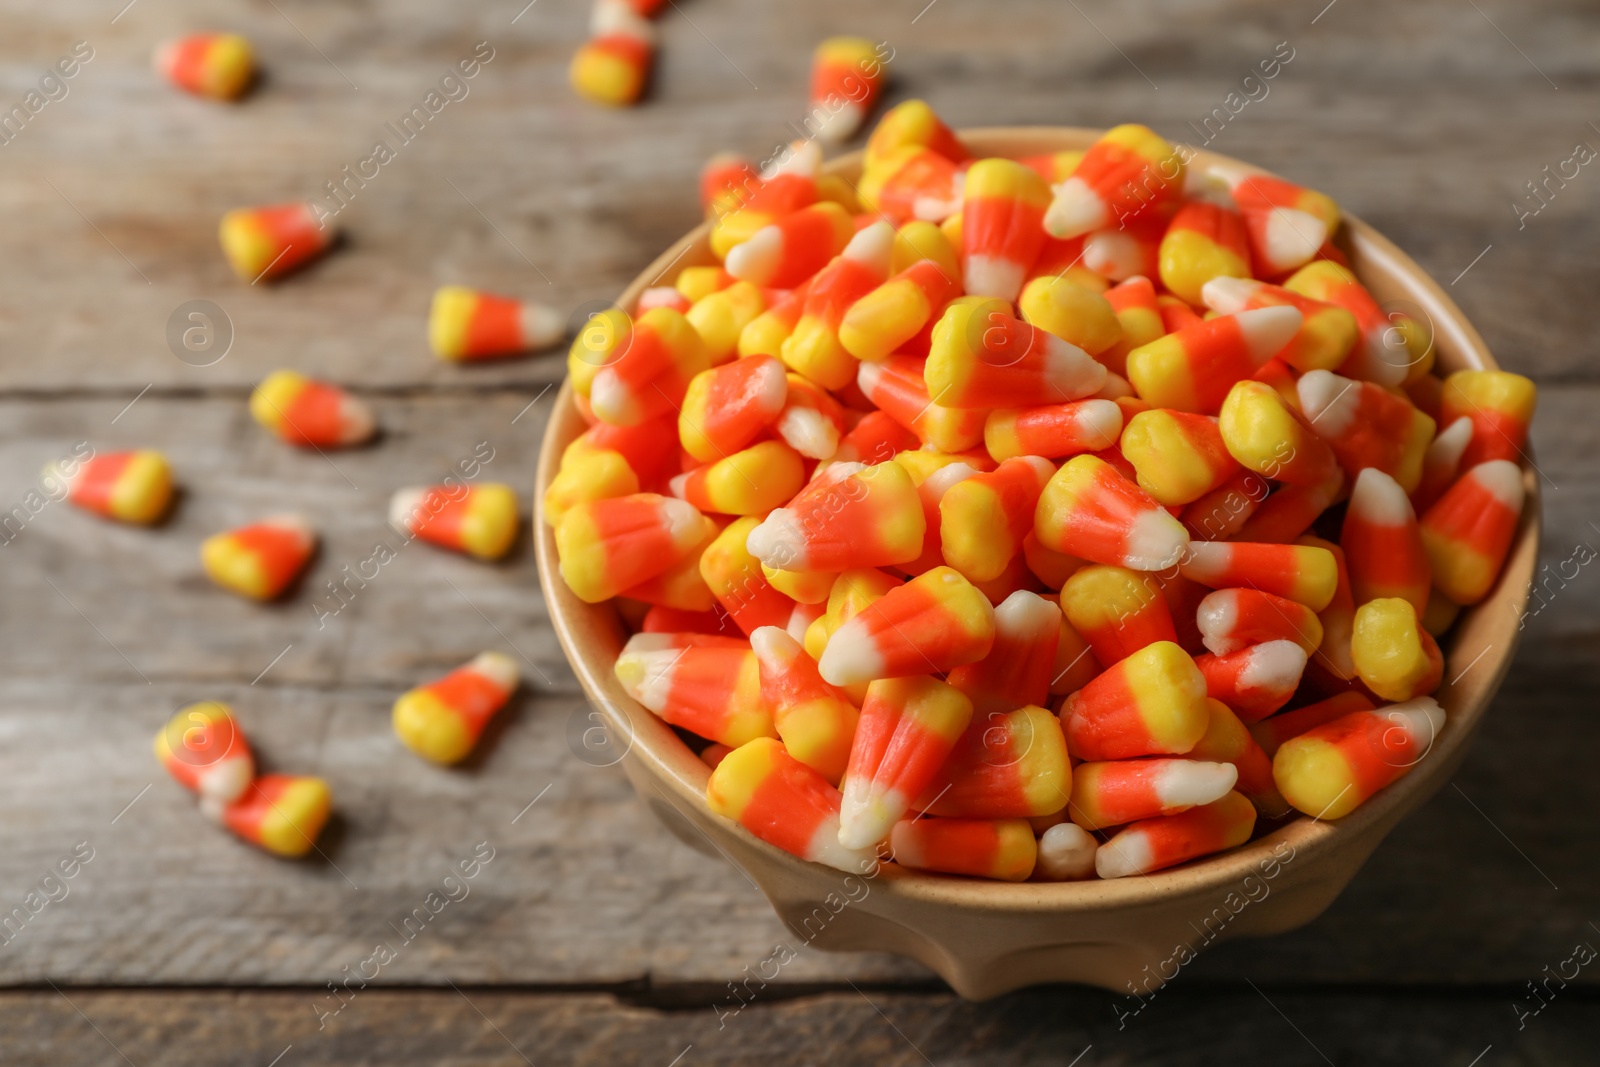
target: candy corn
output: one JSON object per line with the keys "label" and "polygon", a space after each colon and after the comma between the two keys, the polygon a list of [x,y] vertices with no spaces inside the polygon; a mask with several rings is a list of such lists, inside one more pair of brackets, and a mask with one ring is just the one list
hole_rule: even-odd
{"label": "candy corn", "polygon": [[932,259],[923,259],[911,265],[853,303],[845,312],[838,329],[838,337],[843,348],[857,359],[875,361],[886,359],[908,342],[941,314],[948,303],[959,292],[959,277],[950,268]]}
{"label": "candy corn", "polygon": [[930,148],[920,145],[903,145],[887,151],[880,159],[869,162],[857,187],[863,207],[879,213],[898,226],[914,221],[936,223],[945,221],[961,209],[964,175],[954,160]]}
{"label": "candy corn", "polygon": [[613,670],[626,693],[668,723],[734,748],[758,737],[776,737],[772,711],[762,698],[757,658],[751,648],[696,644],[676,649],[659,647],[656,642],[640,642],[637,635],[624,647]]}
{"label": "candy corn", "polygon": [[720,532],[700,554],[697,565],[699,572],[710,591],[739,629],[748,635],[760,627],[785,625],[794,608],[793,599],[775,587],[756,558],[749,553],[746,543],[750,532],[759,523],[754,517],[745,517],[735,521]]}
{"label": "candy corn", "polygon": [[1288,813],[1290,806],[1280,794],[1273,779],[1271,759],[1238,716],[1223,701],[1213,698],[1207,701],[1209,720],[1206,732],[1188,754],[1190,759],[1230,764],[1235,768],[1237,775],[1235,789],[1249,799],[1261,814],[1270,818],[1278,818]]}
{"label": "candy corn", "polygon": [[555,531],[562,576],[577,597],[590,603],[600,602],[657,575],[679,561],[704,540],[704,517],[688,502],[645,492],[613,499],[585,502],[570,509],[562,518]]}
{"label": "candy corn", "polygon": [[1439,648],[1432,637],[1421,625],[1419,611],[1405,599],[1382,598],[1367,602],[1357,609],[1353,623],[1352,656],[1359,678],[1371,691],[1386,700],[1403,701],[1432,692],[1442,681],[1443,661]]}
{"label": "candy corn", "polygon": [[783,441],[768,440],[691,470],[672,479],[670,485],[673,495],[689,501],[702,511],[736,515],[763,515],[789,500],[804,484],[804,473],[800,456]]}
{"label": "candy corn", "polygon": [[252,283],[280,278],[301,267],[324,252],[332,242],[333,232],[323,227],[312,204],[293,203],[229,211],[219,224],[219,237],[224,253],[236,275],[242,280]]}
{"label": "candy corn", "polygon": [[847,424],[844,408],[827,392],[809,380],[797,374],[789,373],[785,375],[786,388],[784,404],[772,429],[799,454],[810,459],[830,459],[837,452]]}
{"label": "candy corn", "polygon": [[249,404],[252,418],[291,444],[320,448],[341,447],[362,443],[372,437],[376,428],[375,419],[367,405],[338,387],[309,379],[293,371],[279,370],[265,378],[251,394]]}
{"label": "candy corn", "polygon": [[989,653],[981,660],[951,669],[947,681],[970,697],[978,716],[1031,705],[1044,705],[1048,700],[1061,634],[1061,613],[1057,605],[1035,593],[1019,590],[1006,597],[994,610],[995,639]]}
{"label": "candy corn", "polygon": [[1037,847],[1030,824],[1022,819],[999,820],[931,818],[899,822],[894,825],[890,845],[895,861],[905,867],[1016,882],[1026,880],[1033,871],[1037,856]]}
{"label": "candy corn", "polygon": [[834,630],[819,661],[820,675],[834,686],[914,674],[942,673],[960,665],[979,661],[990,652],[995,636],[994,610],[987,598],[950,567],[937,567],[894,589]]}
{"label": "candy corn", "polygon": [[933,779],[969,723],[973,711],[970,701],[958,690],[931,677],[901,677],[872,681],[867,690],[842,787],[839,842],[849,848],[866,848],[883,839]]}
{"label": "candy corn", "polygon": [[822,680],[815,663],[793,637],[774,625],[754,629],[749,640],[758,662],[762,700],[772,711],[775,728],[789,754],[836,785],[844,773],[860,713],[842,692]]}
{"label": "candy corn", "polygon": [[1294,306],[1302,312],[1303,319],[1299,330],[1284,348],[1276,356],[1299,371],[1330,370],[1337,367],[1348,357],[1359,337],[1359,326],[1350,311],[1338,305],[1314,299],[1278,286],[1252,279],[1218,276],[1205,283],[1200,293],[1206,307],[1222,315],[1271,306]]}
{"label": "candy corn", "polygon": [[1435,354],[1432,339],[1419,323],[1400,312],[1387,313],[1346,267],[1327,259],[1308,263],[1283,283],[1285,288],[1308,297],[1344,307],[1354,315],[1361,331],[1361,336],[1351,354],[1337,369],[1346,377],[1371,381],[1384,386],[1395,386],[1424,376],[1432,366]]}
{"label": "candy corn", "polygon": [[1252,376],[1294,337],[1304,319],[1297,308],[1275,305],[1201,321],[1128,352],[1127,375],[1140,397],[1157,407],[1202,414],[1216,414],[1234,384]]}
{"label": "candy corn", "polygon": [[221,810],[220,819],[227,828],[245,840],[277,855],[293,858],[311,851],[331,811],[331,791],[321,778],[280,774],[268,774],[255,779],[238,799]]}
{"label": "candy corn", "polygon": [[1090,147],[1071,176],[1053,190],[1054,196],[1044,217],[1045,230],[1056,238],[1068,238],[1125,222],[1177,199],[1183,189],[1185,162],[1168,143],[1146,127],[1130,124],[1112,128]]}
{"label": "candy corn", "polygon": [[148,450],[103,454],[92,454],[85,458],[54,462],[44,469],[42,480],[46,492],[54,498],[62,494],[75,505],[105,517],[128,523],[149,524],[157,522],[166,514],[174,493],[170,465],[161,453]]}
{"label": "candy corn", "polygon": [[1173,643],[1162,641],[1144,647],[1109,668],[1062,703],[1060,715],[1070,754],[1081,760],[1112,760],[1148,755],[1183,754],[1203,735],[1208,720],[1205,679],[1187,653]]}
{"label": "candy corn", "polygon": [[1431,586],[1430,566],[1415,514],[1403,488],[1391,477],[1374,467],[1362,470],[1353,487],[1340,537],[1355,602],[1359,606],[1377,598],[1398,597],[1411,603],[1419,614],[1426,608]]}
{"label": "candy corn", "polygon": [[1421,476],[1411,495],[1414,508],[1419,514],[1424,513],[1455,480],[1460,470],[1460,463],[1474,432],[1471,419],[1461,415],[1437,434],[1424,452]]}
{"label": "candy corn", "polygon": [[1229,453],[1245,467],[1270,479],[1302,486],[1316,486],[1337,478],[1342,481],[1336,458],[1329,446],[1304,425],[1272,386],[1256,381],[1239,381],[1228,393],[1219,413],[1218,427]]}
{"label": "candy corn", "polygon": [[944,452],[963,452],[983,440],[986,413],[978,408],[961,409],[938,402],[929,392],[924,361],[904,356],[894,356],[877,363],[862,363],[857,370],[857,384],[862,394],[882,411],[913,432],[922,443]]}
{"label": "candy corn", "polygon": [[994,471],[975,474],[950,487],[939,501],[940,541],[945,562],[974,582],[995,580],[1020,550],[1023,537],[1032,531],[1038,498],[1054,472],[1053,464],[1035,455],[1005,460]]}
{"label": "candy corn", "polygon": [[1224,655],[1205,654],[1196,658],[1196,665],[1205,677],[1208,696],[1223,703],[1247,723],[1259,720],[1278,710],[1291,698],[1299,684],[1308,659],[1308,652],[1293,640],[1275,639],[1246,647]]}
{"label": "candy corn", "polygon": [[685,451],[703,463],[725,458],[743,448],[777,417],[787,399],[788,387],[782,365],[771,356],[756,356],[702,371],[691,380],[678,416],[678,431]]}
{"label": "candy corn", "polygon": [[1291,600],[1253,589],[1230,588],[1212,592],[1201,601],[1197,614],[1197,624],[1207,649],[1220,657],[1249,646],[1275,640],[1289,640],[1300,646],[1308,655],[1320,645],[1323,635],[1320,620],[1310,608]]}
{"label": "candy corn", "polygon": [[1164,506],[1178,506],[1195,501],[1223,485],[1240,470],[1239,463],[1229,454],[1216,421],[1206,416],[1160,408],[1138,412],[1129,419],[1120,437],[1120,451],[1136,470],[1138,485]]}
{"label": "candy corn", "polygon": [[887,461],[869,467],[858,463],[833,463],[783,508],[774,509],[749,535],[748,550],[762,562],[777,569],[836,571],[909,562],[921,552],[926,523],[915,487],[903,466]]}
{"label": "candy corn", "polygon": [[913,805],[931,815],[974,818],[1034,817],[1057,811],[1067,802],[1073,777],[1060,724],[1050,712],[1035,704],[1006,711],[975,715],[936,776]]}
{"label": "candy corn", "polygon": [[1050,200],[1050,189],[1036,172],[1013,161],[993,158],[977,161],[966,173],[962,210],[962,268],[967,294],[1015,301],[1044,240],[1041,222]]}
{"label": "candy corn", "polygon": [[601,0],[595,6],[591,23],[592,38],[575,53],[569,68],[569,82],[579,95],[593,102],[609,106],[627,106],[636,102],[643,92],[654,56],[656,37],[654,27],[628,3],[611,0]]}
{"label": "candy corn", "polygon": [[1231,792],[1214,802],[1174,815],[1145,820],[1125,827],[1096,851],[1096,872],[1105,879],[1150,873],[1209,854],[1237,846],[1248,840],[1254,828],[1257,814],[1253,805],[1239,793]]}
{"label": "candy corn", "polygon": [[1333,600],[1338,584],[1338,568],[1333,554],[1326,549],[1312,545],[1257,544],[1238,542],[1192,542],[1178,569],[1184,577],[1214,589],[1237,588],[1254,589],[1303,604],[1314,612],[1321,612]]}
{"label": "candy corn", "polygon": [[1067,579],[1060,592],[1061,609],[1070,624],[1088,643],[1099,663],[1107,666],[1115,664],[1140,649],[1157,642],[1176,642],[1177,638],[1168,604],[1161,592],[1159,582],[1148,573],[1113,566],[1091,565],[1077,570]]}
{"label": "candy corn", "polygon": [[457,763],[471,752],[492,716],[504,706],[519,682],[516,662],[501,653],[487,652],[437,680],[403,694],[393,705],[392,718],[395,733],[410,750],[438,764]]}
{"label": "candy corn", "polygon": [[874,169],[892,150],[908,145],[926,147],[957,163],[970,159],[970,153],[950,129],[942,122],[925,101],[914,99],[898,104],[886,112],[869,138],[864,155],[867,169]]}
{"label": "candy corn", "polygon": [[734,277],[764,286],[790,288],[814,274],[843,250],[856,232],[850,215],[836,203],[822,202],[798,210],[764,227],[727,252],[724,266]]}
{"label": "candy corn", "polygon": [[[726,363],[737,355],[745,330],[768,310],[769,304],[776,294],[746,281],[734,281],[730,284],[695,298],[691,306],[683,314],[703,342],[709,362],[714,366]],[[802,306],[806,295],[803,291],[798,298]],[[645,309],[641,301],[638,313],[643,314]],[[753,351],[748,354],[768,354]]]}
{"label": "candy corn", "polygon": [[847,312],[862,298],[884,283],[888,276],[894,233],[890,223],[879,221],[856,233],[842,251],[812,279],[801,315],[789,336],[783,341],[779,354],[786,365],[825,388],[839,389],[855,378],[856,359],[841,342],[841,325]]}
{"label": "candy corn", "polygon": [[429,316],[428,329],[429,344],[437,357],[449,361],[471,361],[506,356],[550,347],[560,342],[566,324],[554,308],[458,286],[444,286],[435,291]]}
{"label": "candy corn", "polygon": [[232,803],[241,797],[255,776],[255,765],[248,741],[227,705],[212,701],[191,704],[178,711],[154,738],[155,756],[176,781],[200,796],[203,805],[216,809]]}
{"label": "candy corn", "polygon": [[682,401],[692,378],[710,365],[710,355],[696,329],[684,316],[668,308],[654,308],[630,323],[625,316],[598,319],[578,335],[569,356],[569,366],[589,376],[588,398],[595,417],[613,425],[633,425],[674,410]]}
{"label": "candy corn", "polygon": [[1137,570],[1160,570],[1177,563],[1189,541],[1185,528],[1145,493],[1103,460],[1087,454],[1071,458],[1053,475],[1039,499],[1035,520],[1035,532],[1044,547],[1094,562]]}
{"label": "candy corn", "polygon": [[1283,742],[1273,759],[1273,775],[1280,792],[1295,808],[1318,819],[1340,819],[1384,787],[1399,779],[1428,754],[1447,717],[1432,697],[1421,697],[1378,710],[1355,711]]}
{"label": "candy corn", "polygon": [[714,219],[740,206],[747,195],[759,182],[757,170],[748,159],[734,152],[717,152],[707,159],[700,172],[700,200],[707,217]]}
{"label": "candy corn", "polygon": [[1244,220],[1253,255],[1263,274],[1281,275],[1311,261],[1339,225],[1339,210],[1333,200],[1323,194],[1268,175],[1250,174],[1230,168],[1212,168],[1225,182]]}
{"label": "candy corn", "polygon": [[1237,770],[1229,763],[1214,763],[1185,759],[1160,758],[1083,763],[1074,768],[1069,814],[1073,822],[1087,830],[1097,830],[1164,815],[1172,815],[1200,805],[1212,803],[1231,791],[1237,778]]}
{"label": "candy corn", "polygon": [[1088,399],[1025,409],[999,409],[989,412],[984,424],[984,443],[991,456],[1000,461],[1026,456],[1057,458],[1105,450],[1116,444],[1123,427],[1123,411],[1115,402],[1099,399]]}
{"label": "candy corn", "polygon": [[1162,282],[1170,291],[1192,305],[1202,304],[1202,289],[1209,282],[1218,277],[1245,279],[1251,278],[1250,249],[1244,219],[1236,212],[1212,203],[1196,200],[1184,204],[1172,219],[1161,242],[1159,250],[1159,271]]}
{"label": "candy corn", "polygon": [[1035,874],[1045,881],[1072,881],[1086,879],[1095,873],[1095,854],[1099,844],[1095,837],[1072,822],[1066,822],[1052,826],[1043,833],[1037,844],[1038,851]]}
{"label": "candy corn", "polygon": [[1374,468],[1390,476],[1408,493],[1420,483],[1427,449],[1434,438],[1435,420],[1412,405],[1408,400],[1374,383],[1348,379],[1324,370],[1312,370],[1299,379],[1296,388],[1300,406],[1311,429],[1329,444],[1346,473],[1353,477],[1366,468]]}
{"label": "candy corn", "polygon": [[1470,418],[1473,427],[1471,440],[1460,459],[1461,469],[1468,469],[1491,460],[1518,461],[1521,457],[1537,399],[1535,385],[1523,376],[1501,371],[1459,371],[1446,378],[1440,398],[1439,425],[1447,425],[1461,417]]}
{"label": "candy corn", "polygon": [[1275,755],[1282,744],[1313,729],[1357,711],[1372,711],[1376,705],[1366,694],[1358,692],[1345,692],[1310,705],[1277,714],[1249,725],[1249,731],[1269,757]]}
{"label": "candy corn", "polygon": [[1059,403],[1093,395],[1105,382],[1107,371],[1083,350],[1012,316],[1003,301],[958,301],[949,307],[935,326],[924,374],[929,395],[939,405],[957,408],[1023,407],[1042,402]]}
{"label": "candy corn", "polygon": [[222,100],[232,100],[242,96],[254,80],[255,68],[253,51],[248,40],[235,33],[197,33],[166,42],[154,53],[154,65],[157,71],[178,87],[196,95]]}
{"label": "candy corn", "polygon": [[707,803],[713,812],[733,820],[759,838],[802,859],[862,874],[875,869],[876,857],[871,846],[853,849],[841,845],[839,837],[840,793],[821,776],[789,755],[778,740],[760,737],[732,750],[714,768],[707,785]]}
{"label": "candy corn", "polygon": [[1509,549],[1523,505],[1524,493],[1522,472],[1508,460],[1492,460],[1472,467],[1426,511],[1419,526],[1422,542],[1430,563],[1434,585],[1440,593],[1459,604],[1475,604],[1486,596],[1498,576]]}
{"label": "candy corn", "polygon": [[[1152,213],[1118,226],[1089,233],[1083,237],[1082,263],[1089,271],[1111,281],[1122,282],[1138,277],[1158,276],[1160,268],[1160,247],[1166,220],[1161,214]],[[1168,297],[1180,307],[1187,308],[1184,302],[1175,297]]]}
{"label": "candy corn", "polygon": [[278,515],[230,532],[213,535],[201,543],[200,552],[202,565],[208,576],[219,585],[243,596],[263,601],[274,599],[294,581],[309,560],[316,544],[316,537],[305,518],[295,515]]}
{"label": "candy corn", "polygon": [[877,97],[885,77],[877,46],[872,41],[857,37],[834,37],[825,40],[818,45],[813,55],[810,94],[816,136],[827,142],[836,143],[850,139],[860,128]]}
{"label": "candy corn", "polygon": [[[398,490],[391,499],[389,518],[392,525],[411,536],[488,561],[503,557],[515,541],[518,524],[518,507],[514,490],[498,482],[473,485],[415,487]],[[579,506],[600,506],[611,502],[595,500]],[[576,507],[563,514],[562,521],[566,520]]]}

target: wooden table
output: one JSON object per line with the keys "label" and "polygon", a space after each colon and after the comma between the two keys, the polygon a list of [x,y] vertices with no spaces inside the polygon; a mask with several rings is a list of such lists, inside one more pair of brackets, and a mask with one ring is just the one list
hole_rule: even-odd
{"label": "wooden table", "polygon": [[[81,39],[94,57],[1,151],[0,512],[24,503],[41,465],[77,444],[166,450],[185,490],[172,521],[155,531],[114,526],[53,502],[7,528],[0,564],[0,913],[15,907],[81,841],[94,857],[0,949],[0,1062],[24,1064],[853,1063],[1590,1063],[1600,1027],[1599,967],[1588,967],[1520,1028],[1516,1007],[1582,943],[1600,944],[1600,866],[1594,861],[1600,653],[1597,568],[1563,563],[1600,546],[1600,384],[1593,358],[1598,174],[1588,166],[1521,221],[1514,205],[1582,142],[1600,146],[1595,60],[1600,14],[1575,0],[1526,9],[1498,0],[1139,3],[683,0],[666,10],[656,88],[644,108],[609,114],[573,100],[564,72],[587,19],[582,3],[342,4],[273,0],[228,8],[169,0],[61,0],[0,15],[0,99],[7,109]],[[1142,121],[1187,141],[1234,89],[1260,97],[1213,127],[1213,146],[1329,191],[1446,282],[1506,366],[1538,378],[1543,396],[1534,436],[1545,492],[1549,591],[1496,708],[1457,780],[1393,835],[1331,911],[1303,931],[1210,951],[1119,1030],[1116,996],[1064,987],[963,1004],[913,963],[805,951],[736,1016],[728,986],[790,937],[746,880],[668,837],[633,798],[620,774],[573,755],[585,708],[549,629],[528,551],[492,567],[412,546],[320,625],[313,605],[383,538],[390,492],[440,476],[485,440],[495,451],[485,475],[528,490],[560,357],[463,370],[434,361],[423,344],[428,295],[447,281],[524,294],[581,314],[693,223],[697,165],[717,148],[765,156],[802,121],[809,47],[841,30],[890,42],[895,97],[926,96],[954,125]],[[150,757],[149,738],[178,705],[208,697],[233,703],[268,767],[323,775],[335,790],[338,818],[310,863],[272,860],[208,825]],[[234,282],[216,250],[216,219],[233,206],[318,195],[482,40],[494,58],[339,214],[347,245],[312,270],[272,289]],[[397,692],[487,647],[521,656],[531,683],[467,768],[426,767],[397,744],[387,720]],[[218,593],[200,575],[195,545],[215,529],[288,506],[314,515],[324,548],[298,595],[266,609]],[[324,458],[283,448],[250,422],[243,400],[254,382],[281,365],[329,376],[371,399],[384,428],[377,446]],[[169,34],[216,25],[250,35],[268,72],[259,92],[236,108],[181,97],[148,72],[149,49]],[[189,300],[213,301],[232,325],[226,357],[173,355],[168,319]],[[481,841],[495,851],[469,888],[407,942],[398,926]],[[401,947],[376,980],[336,1000],[331,991],[385,940]],[[1294,56],[1265,87],[1242,79],[1282,41]]]}

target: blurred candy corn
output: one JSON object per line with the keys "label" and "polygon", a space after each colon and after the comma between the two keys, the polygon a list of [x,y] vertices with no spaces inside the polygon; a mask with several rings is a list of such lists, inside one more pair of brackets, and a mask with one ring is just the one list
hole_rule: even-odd
{"label": "blurred candy corn", "polygon": [[277,279],[298,269],[325,251],[332,242],[333,231],[323,228],[312,205],[304,202],[231,210],[221,219],[219,237],[224,252],[235,274],[246,282]]}
{"label": "blurred candy corn", "polygon": [[[470,485],[415,487],[398,490],[391,499],[389,518],[391,524],[411,536],[488,561],[502,558],[515,540],[518,523],[518,509],[515,492],[508,486],[496,482]],[[570,512],[563,516],[563,525],[570,516]]]}
{"label": "blurred candy corn", "polygon": [[178,711],[154,738],[155,756],[175,780],[198,795],[213,816],[223,807],[240,798],[256,774],[250,744],[226,705],[211,700],[190,705]]}
{"label": "blurred candy corn", "polygon": [[54,498],[62,493],[75,505],[109,518],[128,523],[149,524],[159,521],[166,513],[173,495],[172,475],[167,460],[161,453],[148,450],[90,455],[86,458],[55,462],[45,468],[42,479],[46,491]]}
{"label": "blurred candy corn", "polygon": [[219,585],[243,596],[259,600],[274,600],[300,574],[314,550],[316,537],[307,520],[297,515],[280,515],[264,519],[257,523],[208,537],[200,546],[201,563],[208,576]]}
{"label": "blurred candy corn", "polygon": [[320,448],[344,447],[368,441],[376,431],[376,421],[369,407],[337,386],[315,381],[293,371],[279,369],[265,378],[251,394],[249,404],[252,418],[291,444]]}
{"label": "blurred candy corn", "polygon": [[233,100],[243,95],[254,80],[255,68],[253,51],[248,40],[234,33],[196,33],[165,42],[155,50],[153,63],[157,71],[178,87],[196,95],[222,100]]}
{"label": "blurred candy corn", "polygon": [[826,142],[836,143],[848,140],[859,130],[877,97],[884,80],[884,73],[877,46],[872,41],[857,37],[832,37],[818,44],[813,56],[810,93],[815,135]]}
{"label": "blurred candy corn", "polygon": [[402,695],[393,706],[392,719],[396,734],[408,748],[427,759],[440,764],[456,763],[470,753],[491,717],[506,703],[519,680],[516,662],[501,653],[487,652],[441,678]]}
{"label": "blurred candy corn", "polygon": [[291,858],[303,855],[315,848],[315,841],[331,813],[331,793],[325,781],[315,777],[268,773],[254,780],[239,799],[221,810],[220,819],[227,828],[247,841],[275,854]]}
{"label": "blurred candy corn", "polygon": [[460,286],[443,286],[434,293],[428,324],[429,343],[436,356],[447,361],[471,361],[501,357],[551,347],[561,340],[565,326],[559,314],[551,308]]}

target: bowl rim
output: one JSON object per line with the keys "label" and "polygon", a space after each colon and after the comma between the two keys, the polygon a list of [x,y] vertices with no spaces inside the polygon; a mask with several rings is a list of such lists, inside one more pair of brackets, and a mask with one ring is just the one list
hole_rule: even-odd
{"label": "bowl rim", "polygon": [[[884,866],[895,873],[885,886],[893,895],[922,902],[993,911],[1069,913],[1123,909],[1234,885],[1282,858],[1281,847],[1290,846],[1292,857],[1311,859],[1378,835],[1441,786],[1496,694],[1515,656],[1521,629],[1512,628],[1486,679],[1480,672],[1469,686],[1458,685],[1477,660],[1433,694],[1447,710],[1446,726],[1419,767],[1343,818],[1328,823],[1296,813],[1274,829],[1235,848],[1143,876],[1063,882],[1001,882]],[[801,859],[758,838],[743,827],[712,812],[704,797],[710,769],[659,719],[627,696],[611,671],[612,660],[577,629],[610,631],[620,648],[623,632],[614,607],[578,601],[559,574],[553,530],[543,519],[543,493],[558,470],[561,450],[586,427],[576,408],[570,381],[564,378],[544,435],[537,467],[533,524],[538,573],[552,626],[587,698],[628,742],[624,757],[651,775],[677,803],[697,809],[703,823],[720,827],[802,880],[808,871],[840,873]],[[1430,318],[1436,345],[1455,354],[1463,369],[1499,368],[1478,331],[1433,278],[1385,237],[1354,215],[1343,212],[1339,239],[1352,253],[1352,269],[1367,283],[1364,271],[1383,274]],[[972,127],[955,132],[975,153],[1018,158],[1086,147],[1105,131],[1081,126]],[[1519,617],[1525,608],[1538,550],[1541,496],[1529,462],[1522,465],[1527,499],[1501,574],[1486,600],[1463,610],[1463,616],[1480,612],[1511,581],[1511,605]],[[705,252],[711,223],[703,221],[664,251],[626,287],[614,305],[630,311],[645,288],[656,285],[698,246]],[[1193,150],[1189,166],[1217,164],[1274,177],[1266,169],[1210,151]],[[827,161],[822,173],[848,178],[860,169],[860,150]],[[1445,650],[1447,673],[1456,644]]]}

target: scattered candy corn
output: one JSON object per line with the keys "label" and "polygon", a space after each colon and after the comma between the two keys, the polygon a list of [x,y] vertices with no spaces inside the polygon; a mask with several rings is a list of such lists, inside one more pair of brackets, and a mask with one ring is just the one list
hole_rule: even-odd
{"label": "scattered candy corn", "polygon": [[325,251],[332,242],[333,232],[321,224],[312,205],[305,202],[232,210],[221,219],[219,237],[224,252],[236,276],[249,283],[280,278],[298,269]]}
{"label": "scattered candy corn", "polygon": [[208,576],[219,585],[243,596],[263,601],[277,598],[301,572],[315,548],[316,537],[306,519],[296,515],[279,515],[229,532],[216,534],[206,539],[200,547],[201,563]]}
{"label": "scattered candy corn", "polygon": [[157,71],[178,87],[196,95],[222,100],[233,100],[243,95],[255,78],[254,54],[249,41],[237,34],[225,33],[196,33],[167,42],[158,47],[154,55],[154,65]]}
{"label": "scattered candy corn", "polygon": [[[519,521],[515,492],[508,486],[496,482],[470,485],[419,487],[399,490],[392,496],[389,517],[391,524],[412,536],[488,561],[499,559],[508,551],[515,540]],[[563,523],[572,515],[570,511],[563,514]],[[597,500],[587,506],[598,506],[605,502]]]}
{"label": "scattered candy corn", "polygon": [[816,135],[826,142],[840,142],[850,139],[862,126],[883,84],[884,72],[877,47],[872,41],[857,37],[834,37],[822,41],[814,51],[810,90],[810,100]]}
{"label": "scattered candy corn", "polygon": [[63,493],[73,504],[106,517],[133,524],[156,523],[166,514],[174,493],[170,465],[161,453],[149,450],[134,451],[91,455],[84,459],[54,462],[45,468],[42,479],[45,490],[54,497]]}
{"label": "scattered candy corn", "polygon": [[507,702],[518,683],[518,670],[514,660],[500,653],[486,652],[441,678],[402,695],[393,706],[392,718],[395,732],[406,746],[425,758],[442,765],[458,762],[471,752],[492,716]]}
{"label": "scattered candy corn", "polygon": [[238,799],[221,810],[220,819],[227,828],[245,840],[277,855],[293,858],[311,851],[331,811],[331,791],[321,778],[280,774],[268,774],[255,779]]}
{"label": "scattered candy corn", "polygon": [[429,343],[436,356],[447,361],[477,361],[548,348],[558,343],[566,326],[559,313],[549,307],[458,286],[443,286],[434,293],[428,324]]}
{"label": "scattered candy corn", "polygon": [[1255,807],[1241,793],[1231,792],[1213,802],[1178,814],[1143,820],[1124,828],[1098,849],[1095,856],[1096,870],[1101,878],[1115,878],[1150,873],[1202,856],[1237,846],[1248,840],[1254,828],[1257,814]]}
{"label": "scattered candy corn", "polygon": [[652,64],[656,43],[656,31],[645,16],[625,0],[598,0],[593,10],[591,22],[592,37],[575,54],[568,71],[573,89],[588,100],[608,106],[626,106],[635,103],[642,94]]}
{"label": "scattered candy corn", "polygon": [[925,676],[881,679],[868,686],[842,787],[839,842],[849,848],[866,848],[882,840],[934,778],[967,727],[972,715],[972,703],[958,690],[934,678]]}
{"label": "scattered candy corn", "polygon": [[255,776],[255,766],[249,743],[227,705],[209,701],[190,705],[178,711],[155,737],[154,754],[176,781],[200,796],[202,804],[217,810],[239,799]]}
{"label": "scattered candy corn", "polygon": [[319,448],[344,447],[368,441],[376,431],[375,419],[367,405],[336,386],[311,380],[293,371],[279,369],[264,379],[251,394],[249,405],[252,418],[290,444]]}

